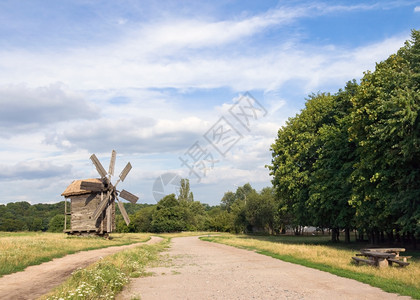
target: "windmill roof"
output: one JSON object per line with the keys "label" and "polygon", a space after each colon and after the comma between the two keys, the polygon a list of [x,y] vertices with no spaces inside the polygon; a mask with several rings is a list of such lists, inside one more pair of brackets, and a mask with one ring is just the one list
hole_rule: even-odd
{"label": "windmill roof", "polygon": [[83,181],[87,182],[102,183],[101,179],[99,179],[93,178],[95,179],[90,179],[74,180],[65,190],[61,195],[66,197],[78,195],[89,194],[92,192],[89,190],[81,189],[81,182]]}

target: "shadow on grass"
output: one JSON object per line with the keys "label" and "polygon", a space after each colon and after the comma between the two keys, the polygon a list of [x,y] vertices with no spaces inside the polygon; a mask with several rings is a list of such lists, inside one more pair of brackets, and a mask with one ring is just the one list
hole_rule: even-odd
{"label": "shadow on grass", "polygon": [[[304,244],[309,245],[320,245],[332,248],[334,249],[347,250],[358,252],[361,248],[373,247],[366,242],[355,241],[354,237],[353,235],[350,243],[346,243],[342,241],[338,242],[332,242],[330,235],[303,235],[299,236],[291,235],[282,235],[274,236],[255,234],[247,234],[245,235],[238,235],[237,238],[242,239],[255,239],[260,241],[264,241],[276,243],[280,243],[294,245],[300,245]],[[400,255],[411,256],[413,259],[418,260],[420,259],[420,250],[409,250]],[[377,245],[376,247],[394,247],[396,246],[384,245]]]}

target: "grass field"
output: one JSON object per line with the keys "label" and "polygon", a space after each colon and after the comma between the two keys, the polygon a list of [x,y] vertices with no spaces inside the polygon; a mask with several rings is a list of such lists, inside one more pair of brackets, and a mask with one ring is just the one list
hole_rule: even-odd
{"label": "grass field", "polygon": [[360,244],[333,244],[328,241],[329,236],[304,236],[300,237],[290,236],[257,236],[235,235],[202,237],[203,240],[215,242],[242,248],[255,250],[259,253],[274,257],[275,258],[328,272],[340,276],[357,280],[382,289],[388,292],[396,293],[413,297],[420,300],[420,267],[419,252],[410,252],[406,254],[414,257],[409,260],[410,264],[407,268],[393,267],[380,269],[370,266],[361,265],[359,266],[353,265],[351,257],[358,252],[362,245]]}
{"label": "grass field", "polygon": [[109,240],[97,237],[73,237],[60,233],[40,233],[28,232],[18,233],[0,232],[0,276],[24,270],[28,266],[35,265],[82,250],[89,250],[113,246],[130,244],[137,242],[142,242],[146,241],[150,238],[150,234],[112,234]]}

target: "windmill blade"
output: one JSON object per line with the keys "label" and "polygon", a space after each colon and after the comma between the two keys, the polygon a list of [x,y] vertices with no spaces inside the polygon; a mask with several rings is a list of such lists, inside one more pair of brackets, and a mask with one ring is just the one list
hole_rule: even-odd
{"label": "windmill blade", "polygon": [[95,192],[98,192],[103,190],[104,189],[104,185],[102,183],[98,182],[81,181],[80,187],[83,191],[84,190]]}
{"label": "windmill blade", "polygon": [[135,195],[125,190],[122,190],[119,195],[119,196],[132,203],[133,204],[135,204],[138,200],[140,198]]}
{"label": "windmill blade", "polygon": [[128,215],[124,207],[122,202],[118,199],[118,196],[117,198],[118,201],[117,201],[119,209],[128,227],[129,223],[130,225],[130,220]]}
{"label": "windmill blade", "polygon": [[114,175],[114,171],[116,158],[116,151],[114,150],[112,150],[111,158],[109,167],[109,171],[108,173],[113,176]]}
{"label": "windmill blade", "polygon": [[93,163],[95,166],[98,172],[102,179],[103,178],[107,175],[107,174],[105,170],[102,165],[98,159],[95,154],[92,154],[90,158]]}
{"label": "windmill blade", "polygon": [[132,167],[130,163],[129,161],[119,176],[122,182],[123,180],[124,182],[124,178],[125,179],[127,175],[130,171]]}
{"label": "windmill blade", "polygon": [[92,216],[93,219],[95,220],[99,219],[98,218],[105,209],[106,208],[108,203],[109,203],[110,197],[110,193],[109,190],[105,198],[106,199],[102,199],[103,198],[103,194],[101,194],[101,202],[100,203],[94,212]]}

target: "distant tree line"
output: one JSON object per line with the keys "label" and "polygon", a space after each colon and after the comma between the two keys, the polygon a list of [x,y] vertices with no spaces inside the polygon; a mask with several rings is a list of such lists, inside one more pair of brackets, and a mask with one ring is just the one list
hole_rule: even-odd
{"label": "distant tree line", "polygon": [[181,186],[178,197],[174,194],[167,195],[156,204],[145,207],[130,215],[131,223],[127,228],[121,215],[117,215],[117,231],[124,232],[165,232],[188,231],[210,231],[243,233],[258,232],[273,233],[278,232],[279,227],[277,223],[277,206],[272,188],[264,188],[260,193],[253,189],[249,183],[237,188],[236,192],[226,192],[221,200],[220,205],[212,206],[195,201],[192,194],[189,189],[189,184],[188,179],[182,179]]}
{"label": "distant tree line", "polygon": [[[166,232],[191,231],[256,232],[264,232],[273,233],[277,227],[275,221],[276,206],[273,193],[271,188],[266,188],[260,193],[256,192],[249,183],[239,188],[234,192],[226,192],[219,205],[213,207],[195,200],[190,188],[188,179],[182,179],[178,196],[171,194],[164,197],[156,204],[138,204],[124,203],[125,208],[131,219],[130,226],[126,225],[116,205],[116,214],[117,232],[153,232],[157,233]],[[62,232],[64,228],[64,201],[54,204],[38,204],[32,205],[27,202],[19,202],[0,205],[0,231],[39,231]]]}
{"label": "distant tree line", "polygon": [[58,231],[57,227],[61,227],[60,231],[63,231],[64,219],[64,201],[54,204],[38,204],[32,205],[27,202],[23,202],[9,203],[5,205],[0,205],[0,231],[49,231]]}
{"label": "distant tree line", "polygon": [[340,230],[346,230],[345,239],[349,239],[350,230],[357,229],[361,238],[368,236],[371,243],[378,243],[382,241],[409,240],[415,242],[420,236],[420,31],[412,31],[412,38],[396,53],[384,61],[376,64],[375,72],[366,72],[358,85],[354,79],[335,95],[324,93],[313,94],[308,98],[304,109],[294,117],[290,118],[278,132],[278,136],[272,147],[272,163],[269,167],[273,180],[276,196],[276,200],[279,204],[279,222],[283,224],[316,226],[333,229],[333,240],[337,240]]}
{"label": "distant tree line", "polygon": [[[63,232],[64,226],[64,201],[53,204],[38,204],[32,205],[27,202],[21,202],[9,203],[4,205],[0,205],[0,231],[16,232],[19,231],[36,231]],[[138,204],[124,203],[126,209],[129,214],[134,214],[139,210],[150,205],[146,204]],[[70,220],[68,219],[68,228],[70,225]],[[122,218],[121,215],[118,216]]]}

